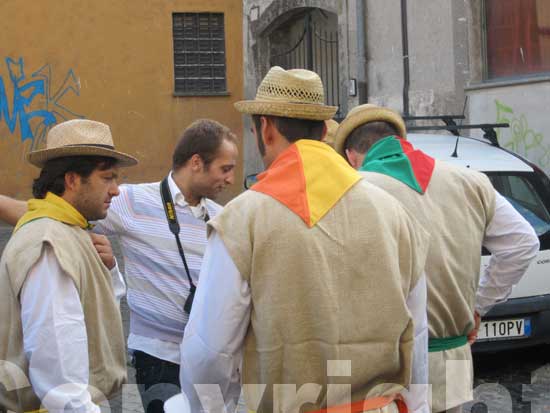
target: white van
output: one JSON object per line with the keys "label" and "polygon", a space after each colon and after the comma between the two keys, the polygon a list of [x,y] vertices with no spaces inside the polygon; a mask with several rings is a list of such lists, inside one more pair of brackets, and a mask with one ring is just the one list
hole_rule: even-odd
{"label": "white van", "polygon": [[[541,169],[519,155],[498,146],[495,138],[492,143],[487,140],[459,137],[448,135],[420,134],[412,133],[407,135],[407,139],[417,148],[437,159],[483,172],[489,177],[493,185],[535,229],[540,241],[540,250],[535,261],[530,266],[526,274],[514,288],[509,300],[496,306],[483,318],[478,339],[472,350],[477,352],[496,351],[545,343],[550,343],[550,179]],[[483,251],[482,271],[489,261],[488,251]]]}

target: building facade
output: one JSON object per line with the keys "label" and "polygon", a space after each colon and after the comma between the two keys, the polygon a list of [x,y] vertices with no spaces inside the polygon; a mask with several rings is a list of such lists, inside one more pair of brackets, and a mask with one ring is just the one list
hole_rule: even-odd
{"label": "building facade", "polygon": [[[102,121],[110,125],[117,147],[140,158],[140,166],[122,171],[122,182],[143,182],[160,180],[170,169],[172,149],[183,129],[197,118],[212,118],[225,124],[240,137],[242,133],[242,118],[233,108],[233,103],[243,98],[242,0],[84,0],[80,1],[50,0],[27,2],[4,0],[0,5],[2,19],[0,69],[0,193],[18,197],[29,197],[31,184],[39,171],[25,162],[25,154],[32,149],[43,147],[48,130],[57,123],[74,118],[85,118]],[[235,185],[220,198],[221,203],[242,190],[242,168],[240,162]]]}
{"label": "building facade", "polygon": [[[340,107],[337,117],[342,117],[355,105],[368,102],[389,106],[404,114],[421,115],[464,114],[468,123],[510,123],[510,128],[498,130],[500,144],[525,156],[550,173],[550,133],[550,119],[547,115],[550,105],[550,3],[544,0],[389,0],[384,2],[376,0],[244,0],[245,95],[250,98],[262,77],[271,65],[311,68],[321,74],[327,90],[327,101]],[[261,168],[252,140],[247,140],[245,151],[245,173],[254,173]],[[482,132],[472,131],[464,134],[481,137]]]}

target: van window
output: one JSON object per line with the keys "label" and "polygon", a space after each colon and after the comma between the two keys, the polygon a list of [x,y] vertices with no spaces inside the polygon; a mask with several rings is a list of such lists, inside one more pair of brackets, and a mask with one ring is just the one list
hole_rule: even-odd
{"label": "van window", "polygon": [[550,231],[550,204],[549,206],[550,199],[547,199],[546,194],[537,192],[534,174],[494,173],[487,173],[495,189],[511,203],[514,207],[533,227],[537,235],[539,236]]}

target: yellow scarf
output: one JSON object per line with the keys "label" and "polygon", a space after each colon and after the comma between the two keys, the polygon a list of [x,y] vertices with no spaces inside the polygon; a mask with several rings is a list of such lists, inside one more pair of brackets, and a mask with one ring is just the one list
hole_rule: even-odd
{"label": "yellow scarf", "polygon": [[313,227],[343,197],[345,193],[361,179],[360,175],[337,153],[325,143],[308,139],[302,139],[297,141],[280,154],[265,172],[258,176],[258,182],[250,189],[267,194],[277,200],[301,218],[308,227]]}
{"label": "yellow scarf", "polygon": [[15,228],[14,232],[18,230],[20,227],[29,222],[37,219],[46,217],[71,225],[78,226],[84,229],[88,229],[92,227],[85,218],[69,203],[62,198],[50,192],[49,191],[44,199],[30,199],[27,204],[28,208],[27,212],[19,219]]}

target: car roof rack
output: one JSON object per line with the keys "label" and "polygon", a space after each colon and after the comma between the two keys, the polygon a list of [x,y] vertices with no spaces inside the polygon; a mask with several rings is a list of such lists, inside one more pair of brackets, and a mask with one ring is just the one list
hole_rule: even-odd
{"label": "car roof rack", "polygon": [[[429,116],[406,116],[402,118],[407,122],[421,120],[440,120],[444,122],[446,126],[458,126],[454,119],[461,119],[461,120],[465,119],[465,115],[437,115]],[[441,128],[439,126],[438,129],[442,128],[448,130],[454,135],[459,137],[458,130],[454,129],[455,130],[450,130],[441,125]],[[406,128],[409,130],[427,130],[425,129],[414,129],[417,128],[423,128],[420,126],[413,126]]]}
{"label": "car roof rack", "polygon": [[424,126],[407,126],[407,131],[447,130],[457,137],[460,136],[459,131],[469,129],[481,129],[484,133],[483,137],[489,141],[492,146],[500,147],[495,129],[496,128],[507,127],[511,126],[507,123],[465,124],[458,125],[455,121],[455,119],[465,119],[465,115],[437,115],[433,116],[407,116],[402,118],[407,122],[421,120],[442,120],[446,125]]}

